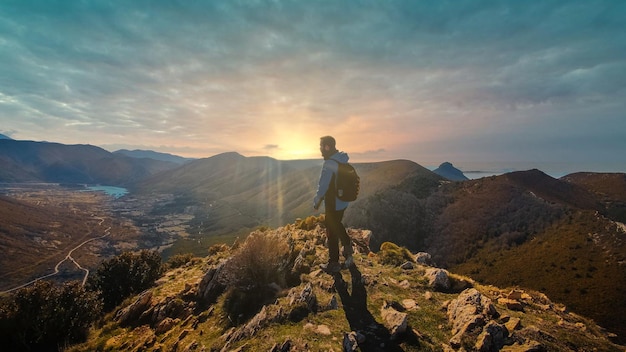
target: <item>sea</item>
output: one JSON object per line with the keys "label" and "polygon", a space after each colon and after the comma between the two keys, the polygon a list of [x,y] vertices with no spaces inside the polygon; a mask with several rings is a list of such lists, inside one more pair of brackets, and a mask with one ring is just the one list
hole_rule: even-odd
{"label": "sea", "polygon": [[[477,179],[496,175],[500,175],[511,172],[522,171],[537,169],[554,178],[559,178],[577,172],[626,173],[626,163],[588,162],[584,163],[564,162],[514,162],[510,161],[500,162],[451,162],[454,167],[462,171],[464,175],[470,179]],[[432,166],[426,167],[433,171],[440,165]]]}

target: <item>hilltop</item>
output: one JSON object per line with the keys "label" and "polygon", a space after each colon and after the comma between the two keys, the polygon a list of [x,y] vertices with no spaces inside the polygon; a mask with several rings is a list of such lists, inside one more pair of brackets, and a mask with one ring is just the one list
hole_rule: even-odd
{"label": "hilltop", "polygon": [[281,228],[255,231],[245,241],[229,246],[214,246],[207,257],[191,259],[185,264],[170,270],[153,287],[126,301],[112,312],[92,330],[87,342],[71,347],[67,351],[113,350],[140,351],[148,350],[277,351],[359,350],[364,351],[445,351],[468,350],[502,351],[583,350],[622,351],[624,347],[611,343],[608,334],[592,321],[569,311],[566,306],[552,301],[543,293],[512,287],[501,288],[483,285],[471,279],[434,266],[428,253],[413,254],[388,242],[376,255],[367,246],[371,231],[349,229],[354,242],[356,266],[331,277],[316,268],[327,259],[324,230],[310,218]]}

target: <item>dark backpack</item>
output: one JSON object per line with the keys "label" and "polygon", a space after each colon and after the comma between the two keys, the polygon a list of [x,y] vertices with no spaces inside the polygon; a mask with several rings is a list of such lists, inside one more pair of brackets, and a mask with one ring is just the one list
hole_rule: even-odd
{"label": "dark backpack", "polygon": [[358,196],[360,188],[360,179],[356,171],[352,165],[348,163],[342,163],[332,159],[338,163],[338,168],[337,175],[335,179],[336,193],[338,199],[349,202],[356,200]]}

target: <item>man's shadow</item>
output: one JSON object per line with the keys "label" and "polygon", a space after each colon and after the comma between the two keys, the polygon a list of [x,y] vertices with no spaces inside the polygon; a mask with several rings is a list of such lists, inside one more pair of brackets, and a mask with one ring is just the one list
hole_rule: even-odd
{"label": "man's shadow", "polygon": [[349,286],[340,272],[333,275],[335,288],[340,297],[346,317],[352,331],[357,331],[365,336],[365,341],[359,344],[360,351],[404,351],[397,343],[391,340],[391,335],[388,329],[383,325],[377,322],[373,316],[369,311],[367,305],[367,291],[362,279],[362,274],[354,264],[349,269],[351,276],[351,285],[352,293],[348,292]]}

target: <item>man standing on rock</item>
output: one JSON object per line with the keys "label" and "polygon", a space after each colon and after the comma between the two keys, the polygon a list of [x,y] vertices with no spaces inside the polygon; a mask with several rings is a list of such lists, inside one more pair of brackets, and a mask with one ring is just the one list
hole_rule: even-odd
{"label": "man standing on rock", "polygon": [[324,160],[316,194],[314,198],[314,207],[317,211],[323,199],[325,210],[325,222],[329,252],[329,263],[321,265],[322,269],[328,273],[338,273],[341,269],[339,262],[339,241],[341,241],[343,248],[343,255],[345,259],[345,266],[349,266],[353,265],[353,254],[351,241],[342,222],[344,213],[349,203],[341,200],[337,198],[335,183],[339,166],[339,163],[348,163],[349,157],[347,154],[336,149],[336,140],[331,136],[325,136],[320,138],[320,150]]}

